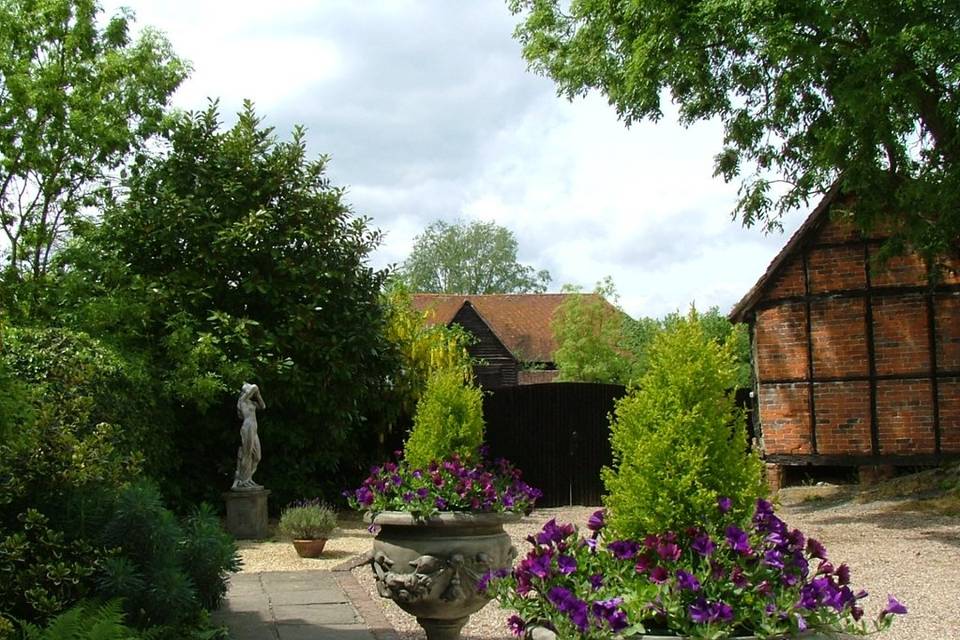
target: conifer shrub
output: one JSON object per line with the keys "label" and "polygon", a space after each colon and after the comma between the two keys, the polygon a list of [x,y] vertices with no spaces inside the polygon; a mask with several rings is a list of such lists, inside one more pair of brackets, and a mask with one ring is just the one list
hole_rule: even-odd
{"label": "conifer shrub", "polygon": [[474,385],[462,372],[456,369],[441,369],[431,374],[424,392],[418,403],[411,432],[404,449],[404,459],[412,468],[426,468],[431,462],[443,460],[457,453],[464,460],[475,458],[484,439],[484,425],[482,401],[482,390]]}
{"label": "conifer shrub", "polygon": [[738,369],[729,345],[721,345],[706,336],[695,311],[658,334],[649,348],[649,368],[629,394],[617,402],[611,424],[613,467],[602,470],[606,493],[604,503],[610,509],[610,527],[619,537],[641,539],[648,533],[683,530],[692,526],[713,527],[719,498],[730,498],[733,515],[747,515],[758,497],[763,493],[759,456],[748,451],[744,412],[736,406],[733,394]]}

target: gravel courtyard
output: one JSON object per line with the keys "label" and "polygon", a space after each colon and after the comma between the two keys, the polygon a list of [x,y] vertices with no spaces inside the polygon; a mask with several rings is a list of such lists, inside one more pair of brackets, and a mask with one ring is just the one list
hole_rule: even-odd
{"label": "gravel courtyard", "polygon": [[[885,604],[887,593],[895,594],[909,609],[909,615],[898,618],[893,628],[881,637],[885,640],[955,640],[960,638],[960,518],[935,515],[915,509],[903,499],[865,502],[837,497],[809,497],[809,491],[782,492],[778,514],[789,524],[822,541],[827,547],[832,561],[849,563],[854,587],[866,589],[871,595],[865,601],[866,615],[873,615]],[[329,543],[322,559],[306,560],[297,557],[289,542],[240,543],[245,572],[314,569],[330,569],[369,549],[372,537],[359,519],[345,520]],[[538,509],[533,515],[506,527],[520,553],[524,554],[528,546],[524,539],[551,518],[583,525],[595,507]],[[377,595],[369,566],[353,569],[354,575],[383,610],[386,617],[405,640],[423,640],[425,636],[413,619],[391,602]],[[507,640],[513,638],[503,625],[508,614],[492,604],[473,616],[462,636],[474,640]]]}

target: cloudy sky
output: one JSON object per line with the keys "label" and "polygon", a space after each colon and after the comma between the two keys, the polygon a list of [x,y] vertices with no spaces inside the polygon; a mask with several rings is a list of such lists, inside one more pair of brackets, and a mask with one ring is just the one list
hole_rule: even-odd
{"label": "cloudy sky", "polygon": [[[166,33],[178,54],[192,61],[194,72],[175,97],[175,105],[187,109],[204,108],[208,97],[219,97],[225,117],[237,111],[244,97],[253,100],[260,115],[284,137],[297,122],[307,127],[310,153],[331,155],[330,177],[348,189],[347,201],[387,234],[373,261],[377,267],[403,262],[416,235],[435,219],[493,221],[510,229],[519,240],[519,261],[551,271],[553,291],[570,282],[590,289],[605,276],[612,276],[621,295],[620,304],[632,316],[659,316],[695,302],[700,309],[715,305],[725,312],[752,286],[788,237],[744,228],[730,219],[737,188],[711,176],[713,155],[719,150],[722,131],[715,121],[683,129],[669,110],[659,123],[645,123],[626,129],[599,94],[572,103],[557,97],[551,81],[528,72],[512,33],[517,20],[500,0],[273,0],[267,3],[242,0],[131,0],[103,3],[108,14],[123,5],[135,10],[138,25],[151,25]],[[788,234],[802,221],[803,211],[784,222]]]}

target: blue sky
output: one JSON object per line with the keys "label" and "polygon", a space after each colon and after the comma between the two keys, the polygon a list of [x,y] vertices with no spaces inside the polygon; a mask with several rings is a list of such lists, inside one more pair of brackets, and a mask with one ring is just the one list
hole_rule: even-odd
{"label": "blue sky", "polygon": [[[625,128],[601,95],[571,102],[557,97],[552,82],[528,72],[512,33],[517,20],[499,0],[275,0],[269,3],[213,0],[104,2],[107,14],[124,5],[136,12],[138,26],[149,25],[166,33],[178,54],[192,62],[195,71],[174,97],[177,107],[203,109],[209,97],[219,98],[226,123],[245,98],[251,99],[264,119],[282,138],[298,123],[306,126],[310,153],[330,155],[329,173],[334,183],[346,187],[350,205],[386,233],[385,242],[371,259],[376,266],[400,263],[408,255],[414,237],[434,220],[491,220],[512,230],[519,241],[521,262],[551,271],[553,291],[568,283],[590,288],[606,275],[612,276],[620,293],[620,305],[633,316],[659,316],[695,302],[700,309],[716,305],[726,312],[755,282],[789,236],[745,229],[731,219],[737,186],[712,177],[712,157],[720,148],[722,129],[715,121],[682,128],[669,106],[662,121]],[[788,234],[801,223],[806,210],[783,221]]]}

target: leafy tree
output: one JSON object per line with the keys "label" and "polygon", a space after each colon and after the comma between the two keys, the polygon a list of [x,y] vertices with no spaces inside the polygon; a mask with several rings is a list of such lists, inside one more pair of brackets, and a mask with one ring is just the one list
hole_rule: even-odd
{"label": "leafy tree", "polygon": [[[117,172],[151,135],[161,129],[169,97],[187,74],[187,65],[174,55],[167,40],[157,32],[146,28],[135,42],[129,36],[132,14],[123,11],[102,25],[98,19],[99,7],[95,0],[0,0],[0,223],[5,239],[3,251],[6,265],[0,273],[0,281],[9,287],[27,277],[34,281],[46,275],[54,249],[72,227],[85,208],[108,201]],[[6,289],[10,293],[23,293],[23,289]]]}
{"label": "leafy tree", "polygon": [[386,273],[368,267],[367,258],[382,237],[342,201],[343,189],[331,185],[325,174],[326,158],[307,159],[303,130],[296,127],[289,141],[278,141],[271,128],[264,128],[248,102],[232,129],[221,131],[217,106],[182,117],[170,133],[169,150],[134,170],[128,180],[129,198],[105,211],[101,225],[87,229],[62,256],[68,264],[62,316],[151,361],[165,403],[177,418],[172,438],[178,454],[171,459],[165,476],[176,480],[185,497],[214,496],[232,477],[237,438],[236,395],[243,381],[258,382],[268,405],[259,422],[265,453],[256,478],[278,493],[277,505],[304,495],[339,492],[343,479],[336,472],[364,465],[387,382],[396,370],[396,351],[385,339],[385,310],[379,295]]}
{"label": "leafy tree", "polygon": [[[607,301],[616,301],[616,292],[612,279],[608,277],[602,282],[598,283],[592,295],[570,295],[558,308],[552,324],[557,347],[554,354],[554,360],[559,372],[558,379],[564,381],[576,381],[621,384],[628,384],[631,374],[631,354],[623,349],[624,325],[630,318]],[[579,288],[567,285],[562,289],[568,293],[580,293]]]}
{"label": "leafy tree", "polygon": [[550,281],[549,271],[536,271],[531,267],[517,262],[517,242],[512,232],[492,222],[478,222],[449,224],[443,221],[437,221],[428,226],[422,234],[416,237],[412,252],[401,268],[408,287],[416,292],[467,294],[541,293],[545,291]]}
{"label": "leafy tree", "polygon": [[668,89],[684,124],[717,117],[725,124],[724,147],[715,159],[715,172],[728,181],[743,175],[736,212],[744,223],[776,227],[782,213],[803,205],[839,180],[844,190],[858,196],[851,215],[865,228],[888,224],[897,235],[887,249],[897,250],[905,241],[931,255],[956,250],[960,226],[960,6],[953,0],[875,0],[850,2],[770,0],[747,2],[736,0],[574,0],[568,5],[557,0],[509,0],[510,9],[524,17],[515,33],[532,68],[556,81],[559,93],[570,98],[599,89],[626,123],[662,117],[662,102]]}

